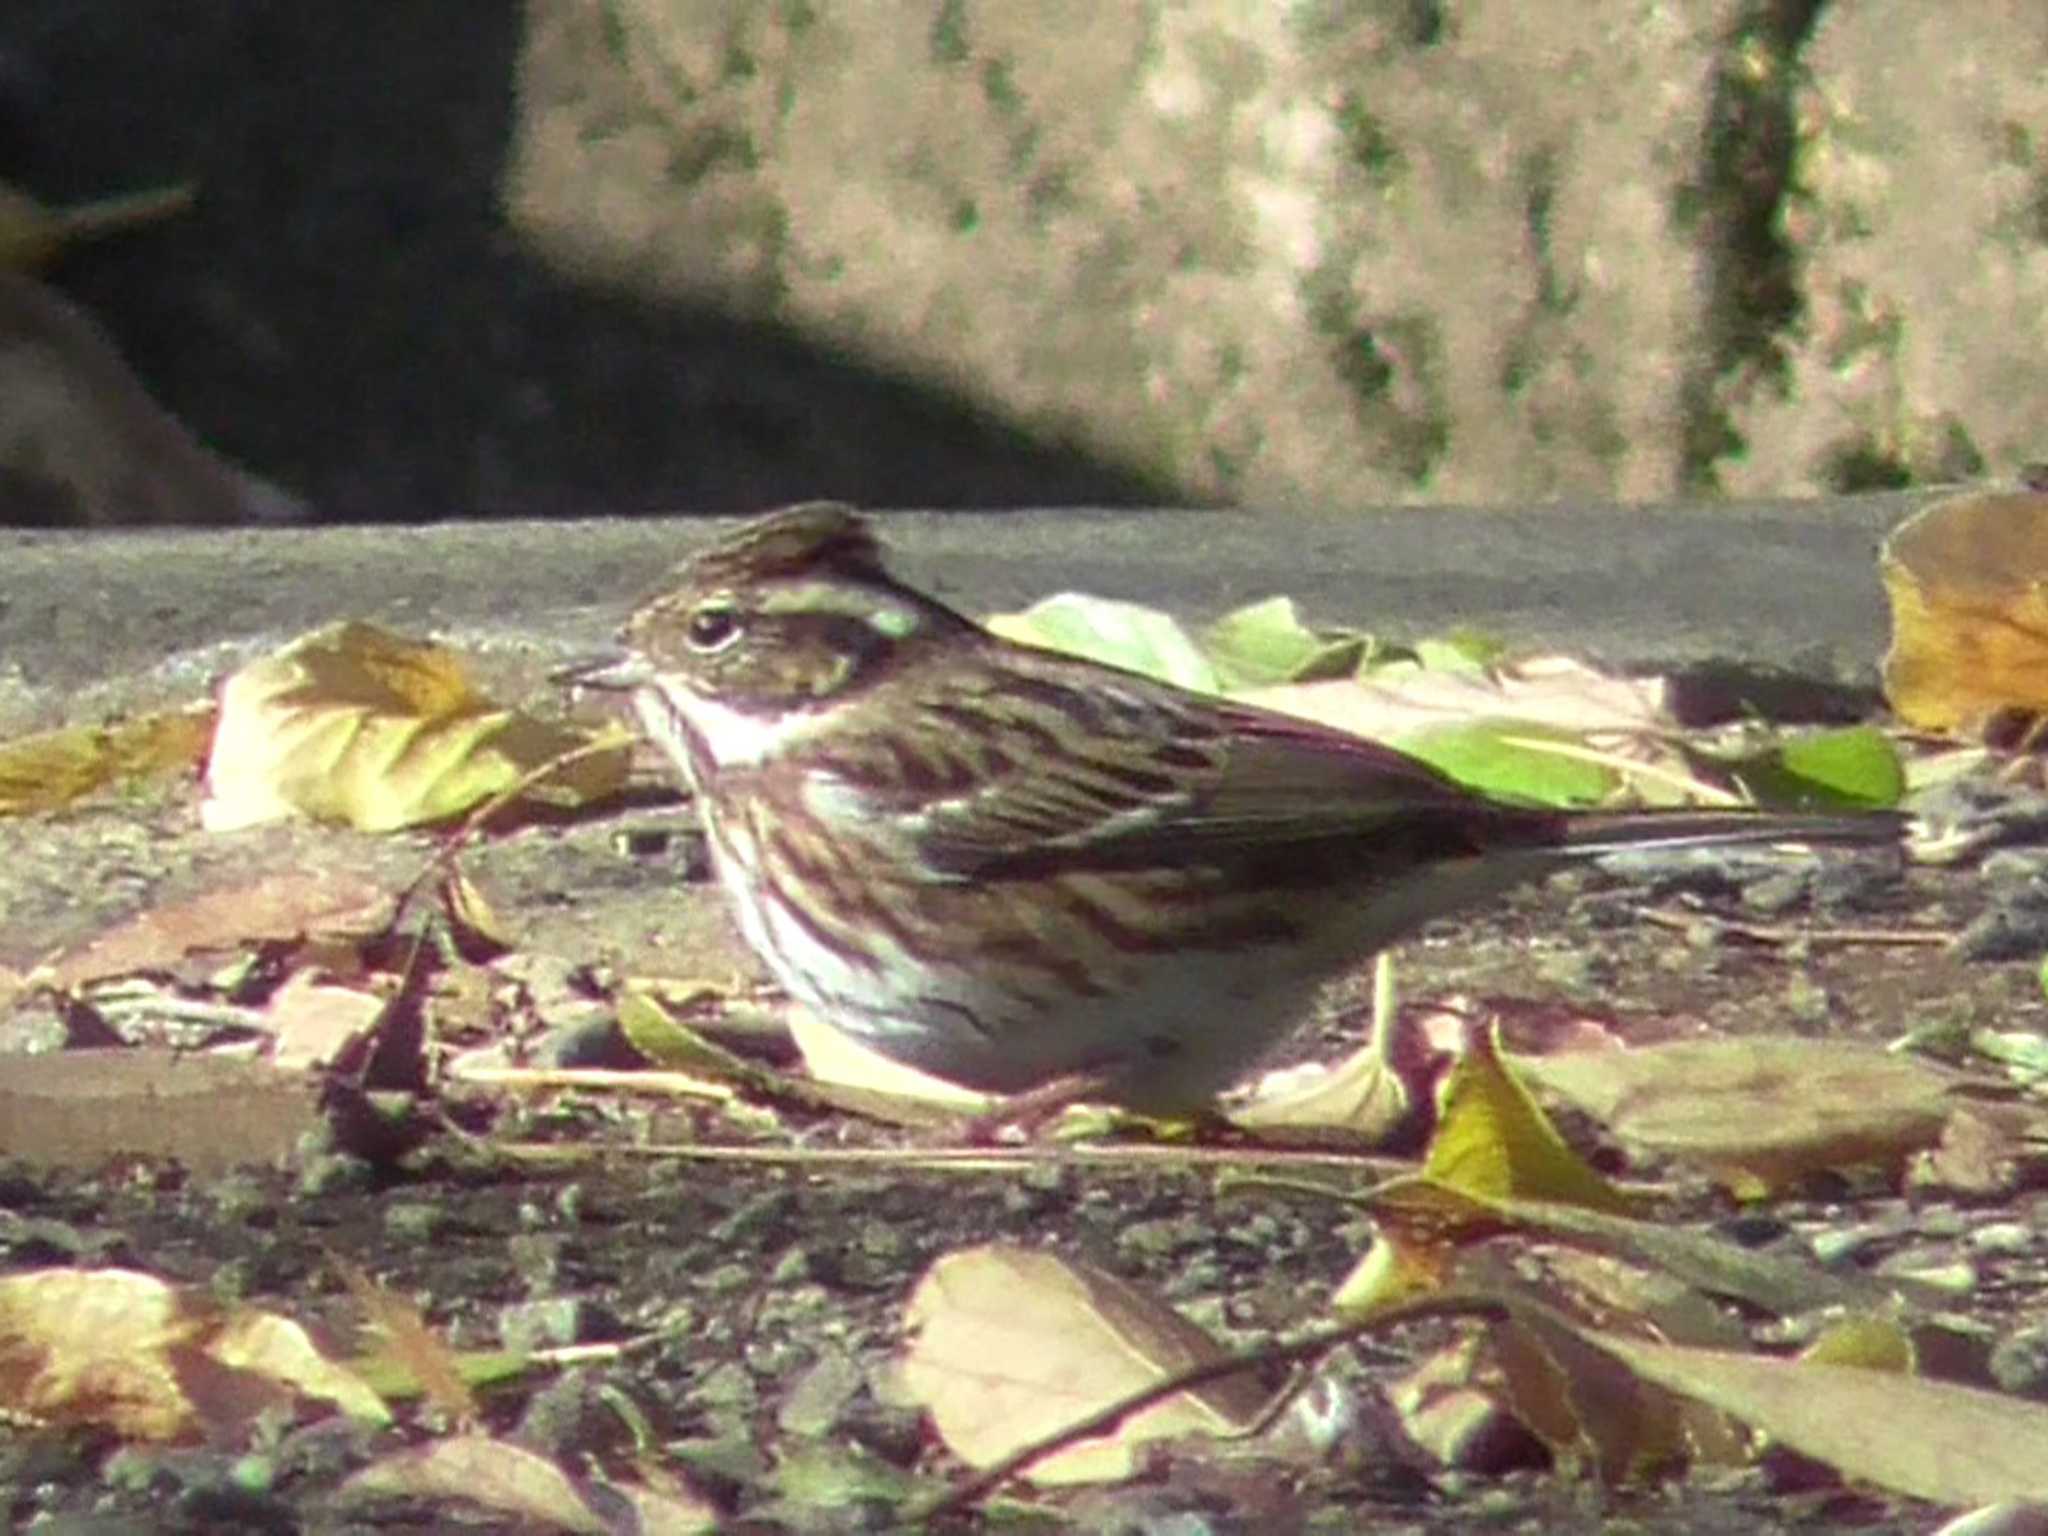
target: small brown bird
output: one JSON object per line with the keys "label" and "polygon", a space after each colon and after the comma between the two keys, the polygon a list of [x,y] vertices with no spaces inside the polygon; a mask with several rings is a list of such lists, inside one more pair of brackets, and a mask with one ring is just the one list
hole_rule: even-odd
{"label": "small brown bird", "polygon": [[1192,1110],[1243,1074],[1299,1023],[1325,981],[1429,920],[1575,861],[1628,848],[1795,841],[1890,843],[1901,826],[1892,814],[1768,814],[1736,810],[1569,814],[1493,801],[1391,748],[1322,726],[1000,638],[887,573],[871,529],[848,508],[819,502],[789,509],[748,525],[689,560],[625,625],[625,655],[572,673],[585,686],[629,690],[641,725],[694,789],[717,869],[747,939],[792,996],[837,1028],[890,1057],[977,1089],[1012,1092],[1082,1076],[1105,1096],[1150,1113]]}

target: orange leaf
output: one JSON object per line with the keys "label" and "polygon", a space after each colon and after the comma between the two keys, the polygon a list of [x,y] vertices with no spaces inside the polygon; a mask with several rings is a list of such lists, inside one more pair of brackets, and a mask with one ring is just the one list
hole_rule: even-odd
{"label": "orange leaf", "polygon": [[1886,695],[1901,717],[1919,728],[1976,734],[2003,715],[2048,713],[2048,520],[2048,494],[2018,492],[1962,495],[1935,503],[1896,529],[1882,548],[1881,569],[1892,610],[1893,638],[1882,668]]}

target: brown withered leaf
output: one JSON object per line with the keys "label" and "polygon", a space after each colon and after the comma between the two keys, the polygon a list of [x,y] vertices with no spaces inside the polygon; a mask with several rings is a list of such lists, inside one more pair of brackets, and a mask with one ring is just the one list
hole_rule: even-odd
{"label": "brown withered leaf", "polygon": [[1625,1145],[1640,1152],[1686,1159],[1743,1188],[1773,1190],[1820,1172],[1899,1161],[1937,1141],[1967,1079],[1924,1062],[1853,1041],[1759,1036],[1670,1042],[1634,1050],[1565,1054],[1517,1062],[1528,1078],[1602,1122]]}
{"label": "brown withered leaf", "polygon": [[[480,1435],[459,1435],[385,1456],[350,1477],[340,1491],[341,1500],[386,1499],[453,1501],[509,1518],[516,1529],[602,1536],[623,1529],[679,1536],[720,1527],[719,1511],[676,1486],[658,1488],[612,1481],[602,1504],[586,1496],[585,1485],[552,1459],[510,1442]],[[632,1513],[622,1524],[619,1515],[622,1502]]]}
{"label": "brown withered leaf", "polygon": [[1683,1462],[1687,1444],[1686,1406],[1683,1400],[1641,1378],[1618,1361],[1592,1347],[1548,1313],[1535,1309],[1514,1309],[1507,1318],[1489,1326],[1490,1341],[1516,1415],[1546,1442],[1561,1463],[1582,1465],[1611,1486],[1650,1478]]}
{"label": "brown withered leaf", "polygon": [[1620,1360],[1642,1379],[1713,1406],[1850,1478],[1941,1504],[2048,1499],[2048,1407],[1985,1390],[1867,1367],[1685,1347],[1584,1330],[1584,1341]]}
{"label": "brown withered leaf", "polygon": [[2048,713],[2048,495],[2030,491],[1965,494],[1936,502],[1897,528],[1883,546],[1880,564],[1892,615],[1892,640],[1882,668],[1885,693],[1899,716],[1916,727],[1975,735],[2006,721]]}
{"label": "brown withered leaf", "polygon": [[379,1335],[385,1348],[420,1385],[429,1400],[457,1425],[473,1425],[478,1415],[478,1401],[463,1377],[461,1366],[453,1350],[435,1334],[415,1305],[377,1282],[365,1269],[338,1254],[329,1253],[330,1262]]}
{"label": "brown withered leaf", "polygon": [[222,886],[138,914],[57,957],[37,977],[64,991],[106,977],[173,968],[188,954],[324,934],[372,935],[391,919],[395,900],[384,889],[359,877],[316,870],[274,872],[243,884]]}
{"label": "brown withered leaf", "polygon": [[387,1007],[386,998],[360,988],[336,985],[312,969],[299,969],[290,974],[271,996],[265,1014],[273,1032],[271,1065],[284,1070],[310,1070],[335,1064],[364,1043],[382,1019]]}

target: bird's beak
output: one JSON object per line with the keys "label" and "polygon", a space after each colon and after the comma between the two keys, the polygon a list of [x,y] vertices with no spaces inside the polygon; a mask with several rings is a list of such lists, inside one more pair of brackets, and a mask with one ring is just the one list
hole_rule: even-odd
{"label": "bird's beak", "polygon": [[550,681],[560,685],[604,691],[631,691],[651,681],[654,671],[644,657],[632,652],[609,652],[580,657],[550,674]]}

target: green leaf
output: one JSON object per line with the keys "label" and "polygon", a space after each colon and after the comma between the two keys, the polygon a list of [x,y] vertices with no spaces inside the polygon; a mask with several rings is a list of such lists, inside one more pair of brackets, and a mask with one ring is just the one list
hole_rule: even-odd
{"label": "green leaf", "polygon": [[1780,809],[1885,808],[1897,805],[1906,789],[1905,773],[1893,743],[1883,732],[1870,725],[1789,736],[1759,754],[1725,765],[1732,780],[1761,806]]}
{"label": "green leaf", "polygon": [[1575,733],[1540,724],[1508,718],[1492,718],[1433,725],[1398,738],[1394,744],[1468,786],[1489,794],[1536,805],[1564,807],[1602,803],[1614,795],[1620,776],[1609,766],[1546,750],[1539,744],[1552,741],[1574,748],[1584,748],[1583,739]]}
{"label": "green leaf", "polygon": [[1222,685],[1218,672],[1178,622],[1165,613],[1141,605],[1075,593],[1061,593],[1042,600],[1022,612],[990,616],[985,627],[1008,640],[1073,654],[1206,693],[1220,692]]}
{"label": "green leaf", "polygon": [[1350,676],[1357,668],[1371,643],[1367,637],[1347,631],[1321,632],[1303,623],[1292,598],[1277,596],[1233,610],[1215,622],[1204,635],[1205,648],[1227,687],[1238,689]]}
{"label": "green leaf", "polygon": [[1467,671],[1482,670],[1499,662],[1507,652],[1506,644],[1497,638],[1469,628],[1458,628],[1438,637],[1428,637],[1416,642],[1413,649],[1416,658],[1427,671]]}

